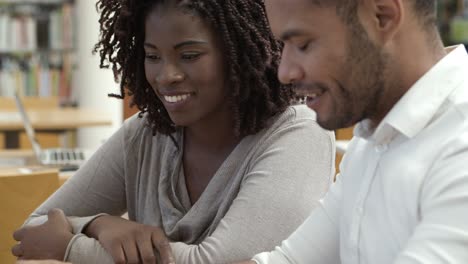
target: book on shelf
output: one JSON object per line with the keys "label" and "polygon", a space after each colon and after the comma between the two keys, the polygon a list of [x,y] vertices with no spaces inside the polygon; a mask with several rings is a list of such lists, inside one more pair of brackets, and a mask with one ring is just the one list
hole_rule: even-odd
{"label": "book on shelf", "polygon": [[10,59],[3,59],[0,65],[0,96],[5,96],[12,97],[15,90],[22,96],[37,96],[41,97],[58,96],[62,100],[69,99],[71,92],[71,79],[72,71],[71,58],[65,56],[60,65],[52,65],[43,62],[37,57],[33,57],[26,61],[21,61]]}
{"label": "book on shelf", "polygon": [[54,5],[61,4],[66,2],[70,2],[70,0],[0,0],[0,4],[50,4]]}
{"label": "book on shelf", "polygon": [[75,15],[73,1],[65,0],[24,0],[6,1],[0,0],[0,96],[12,96],[15,90],[22,96],[37,96],[41,97],[58,96],[63,104],[71,104],[71,80],[74,67],[74,53],[73,49],[75,29],[74,20]]}
{"label": "book on shelf", "polygon": [[44,10],[40,6],[34,5],[30,8],[26,10],[19,10],[13,6],[4,6],[0,5],[0,52],[6,53],[23,52],[34,52],[38,49],[61,50],[66,50],[73,49],[74,21],[74,5],[70,3],[67,2],[51,10]]}

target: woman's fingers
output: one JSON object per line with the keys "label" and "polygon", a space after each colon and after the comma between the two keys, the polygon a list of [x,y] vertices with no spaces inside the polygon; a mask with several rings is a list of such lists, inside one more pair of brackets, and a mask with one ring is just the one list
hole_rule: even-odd
{"label": "woman's fingers", "polygon": [[21,243],[18,243],[12,247],[11,252],[14,256],[19,257],[20,257],[24,254],[21,246]]}
{"label": "woman's fingers", "polygon": [[151,234],[148,234],[148,235],[139,239],[138,239],[137,243],[140,257],[142,263],[145,264],[156,264],[156,258],[153,246],[151,239]]}
{"label": "woman's fingers", "polygon": [[56,208],[54,208],[48,211],[48,221],[53,224],[62,226],[71,232],[72,232],[72,228],[70,224],[69,224],[66,216],[63,211],[63,210]]}
{"label": "woman's fingers", "polygon": [[169,241],[164,234],[161,229],[157,229],[152,235],[152,241],[155,248],[156,248],[159,253],[162,262],[157,264],[175,264],[175,261],[173,257],[172,252]]}
{"label": "woman's fingers", "polygon": [[124,241],[123,245],[122,245],[126,260],[128,264],[138,264],[140,263],[139,259],[140,260],[138,251],[136,243],[136,241],[132,240],[130,241]]}
{"label": "woman's fingers", "polygon": [[22,227],[24,228],[21,228],[17,230],[13,233],[13,238],[17,241],[21,241],[24,235],[24,231],[26,227]]}
{"label": "woman's fingers", "polygon": [[128,263],[126,261],[124,250],[121,244],[117,243],[113,243],[113,244],[111,247],[107,248],[106,249],[111,256],[115,263],[116,264],[124,264]]}

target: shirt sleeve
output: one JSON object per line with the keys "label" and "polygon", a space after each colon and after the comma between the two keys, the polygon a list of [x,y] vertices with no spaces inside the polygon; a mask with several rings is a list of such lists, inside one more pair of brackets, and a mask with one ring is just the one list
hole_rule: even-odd
{"label": "shirt sleeve", "polygon": [[468,149],[465,135],[464,142],[457,142],[454,146],[464,146],[449,150],[440,156],[442,157],[427,174],[424,185],[422,186],[419,204],[420,204],[420,221],[414,231],[405,248],[399,255],[394,263],[397,264],[423,264],[427,263],[436,264],[449,263],[458,264],[467,263],[468,257],[468,156]]}
{"label": "shirt sleeve", "polygon": [[339,175],[336,181],[331,187],[329,191],[326,195],[320,202],[320,206],[316,208],[306,220],[292,235],[282,242],[281,246],[276,247],[274,251],[258,254],[252,259],[259,264],[291,264],[314,263],[340,264],[339,243],[339,217],[342,182]]}
{"label": "shirt sleeve", "polygon": [[254,254],[267,250],[271,250],[294,231],[307,217],[328,189],[334,175],[334,139],[333,134],[325,131],[318,126],[315,121],[310,119],[294,122],[276,131],[271,140],[252,163],[252,167],[244,178],[239,191],[230,208],[214,232],[198,245],[189,245],[182,243],[171,243],[176,263],[230,263],[251,258]]}

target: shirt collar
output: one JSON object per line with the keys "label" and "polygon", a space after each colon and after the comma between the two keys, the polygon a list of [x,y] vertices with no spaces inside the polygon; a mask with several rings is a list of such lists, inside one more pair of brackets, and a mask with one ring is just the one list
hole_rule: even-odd
{"label": "shirt collar", "polygon": [[427,126],[440,109],[446,99],[463,79],[465,74],[462,70],[466,67],[459,67],[468,60],[468,55],[463,45],[445,48],[448,54],[433,67],[414,84],[395,105],[375,129],[370,124],[370,120],[362,120],[356,127],[354,131],[355,135],[359,137],[376,141],[376,143],[386,143],[392,139],[399,133],[411,138],[418,134],[423,128]]}

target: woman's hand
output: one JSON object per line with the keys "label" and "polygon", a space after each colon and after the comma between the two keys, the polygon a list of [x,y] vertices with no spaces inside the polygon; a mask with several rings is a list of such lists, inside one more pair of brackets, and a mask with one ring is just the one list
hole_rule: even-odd
{"label": "woman's hand", "polygon": [[160,228],[129,221],[120,217],[104,215],[97,218],[90,223],[84,233],[90,237],[97,239],[100,243],[112,257],[115,263],[131,263],[156,264],[155,248],[159,252],[160,258],[159,264],[174,264],[175,262],[173,258],[169,242],[164,233]]}
{"label": "woman's hand", "polygon": [[12,254],[21,259],[44,259],[63,260],[68,244],[73,237],[72,228],[62,210],[58,209],[51,209],[48,213],[48,219],[44,224],[36,226],[28,226],[21,228],[14,232],[13,236],[15,240],[19,242],[12,249]]}

